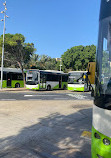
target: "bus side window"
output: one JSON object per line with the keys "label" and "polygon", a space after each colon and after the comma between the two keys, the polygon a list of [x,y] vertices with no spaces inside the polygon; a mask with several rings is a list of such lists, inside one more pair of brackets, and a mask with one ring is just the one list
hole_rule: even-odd
{"label": "bus side window", "polygon": [[48,74],[48,79],[47,77],[48,81],[52,81],[52,74]]}
{"label": "bus side window", "polygon": [[[6,80],[7,78],[6,72],[4,72],[3,75],[3,80]],[[1,75],[0,73],[0,77],[1,79]]]}
{"label": "bus side window", "polygon": [[58,76],[54,74],[53,76],[52,74],[52,81],[58,81]]}
{"label": "bus side window", "polygon": [[62,76],[62,80],[63,82],[67,82],[68,78],[68,76]]}

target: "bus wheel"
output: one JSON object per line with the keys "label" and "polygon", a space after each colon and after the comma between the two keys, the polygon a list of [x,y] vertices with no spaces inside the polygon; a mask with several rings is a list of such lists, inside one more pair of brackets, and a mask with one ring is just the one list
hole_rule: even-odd
{"label": "bus wheel", "polygon": [[64,85],[63,88],[65,91],[67,89],[66,85]]}
{"label": "bus wheel", "polygon": [[49,84],[47,87],[48,92],[49,91],[51,90],[51,86]]}
{"label": "bus wheel", "polygon": [[15,85],[15,88],[19,88],[20,86],[19,82],[18,84],[17,82]]}

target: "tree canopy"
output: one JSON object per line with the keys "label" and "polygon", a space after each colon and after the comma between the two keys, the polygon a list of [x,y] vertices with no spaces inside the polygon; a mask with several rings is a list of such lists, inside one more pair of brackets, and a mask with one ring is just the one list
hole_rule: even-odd
{"label": "tree canopy", "polygon": [[[66,72],[71,71],[75,70],[74,71],[78,70],[82,71],[83,70],[87,70],[88,62],[94,62],[95,60],[96,46],[92,45],[86,46],[79,45],[81,46],[77,46],[70,48],[72,49],[69,49],[65,52],[64,53],[61,57],[62,59],[62,70]],[[32,57],[31,62],[30,60],[30,65],[32,65],[32,68],[42,69],[47,70],[45,69],[56,70],[60,70],[60,61],[56,61],[56,59],[54,58],[52,58],[46,55],[42,55],[40,56],[36,54],[35,56],[35,53]]]}
{"label": "tree canopy", "polygon": [[59,66],[60,65],[58,61],[57,62],[55,58],[52,58],[46,55],[43,55],[39,56],[38,54],[34,54],[31,58],[30,63],[31,64],[29,64],[31,68],[33,68],[43,70],[59,70],[60,69]]}
{"label": "tree canopy", "polygon": [[65,71],[72,70],[82,70],[80,71],[88,69],[87,68],[88,62],[92,62],[95,61],[96,46],[93,45],[89,46],[85,46],[79,45],[81,46],[77,46],[70,48],[72,49],[69,49],[65,52],[64,53],[62,56],[62,63],[63,67],[61,68]]}
{"label": "tree canopy", "polygon": [[[24,80],[24,84],[25,82],[25,78],[23,70],[25,65],[26,64],[30,61],[31,57],[33,54],[35,50],[34,45],[33,43],[25,43],[25,37],[21,34],[5,34],[5,55],[4,53],[5,58],[4,59],[5,63],[7,63],[7,61],[10,66],[13,65],[15,65],[15,67],[19,67],[22,71],[23,76]],[[2,44],[3,34],[0,38],[0,46],[2,46]]]}
{"label": "tree canopy", "polygon": [[[23,73],[23,69],[25,68],[28,69],[32,68],[44,70],[60,70],[60,61],[56,61],[56,59],[54,58],[52,58],[46,55],[43,55],[35,54],[35,50],[34,45],[33,43],[25,43],[25,37],[21,34],[5,34],[5,54],[4,63],[5,67],[20,67]],[[95,60],[96,46],[92,45],[86,46],[79,45],[81,46],[76,46],[69,49],[62,55],[61,54],[62,62],[62,70],[65,72],[67,72],[71,70],[86,70],[87,68],[88,62],[94,62]],[[0,50],[1,52],[3,34],[2,36],[1,34],[0,41]],[[25,76],[24,79],[25,81]]]}

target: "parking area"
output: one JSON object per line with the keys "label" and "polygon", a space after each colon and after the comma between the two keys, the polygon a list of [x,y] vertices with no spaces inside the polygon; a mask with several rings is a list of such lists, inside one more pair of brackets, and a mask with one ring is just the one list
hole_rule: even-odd
{"label": "parking area", "polygon": [[91,140],[89,136],[85,136],[82,134],[86,131],[91,132],[92,116],[92,110],[93,100],[77,100],[35,100],[13,101],[0,101],[0,141],[0,157],[7,158],[53,158],[90,158],[91,146]]}

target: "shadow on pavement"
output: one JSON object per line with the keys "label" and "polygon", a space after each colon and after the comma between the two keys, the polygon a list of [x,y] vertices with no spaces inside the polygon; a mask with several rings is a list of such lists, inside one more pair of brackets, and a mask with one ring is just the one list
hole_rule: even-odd
{"label": "shadow on pavement", "polygon": [[[0,139],[0,157],[7,158],[60,158],[89,158],[91,157],[90,152],[90,144],[91,144],[90,140],[81,137],[82,132],[85,131],[91,131],[91,126],[92,122],[91,117],[92,119],[92,108],[88,108],[90,109],[82,109],[77,112],[70,115],[64,116],[66,115],[61,115],[58,113],[52,114],[45,118],[40,118],[39,123],[33,125],[28,127],[23,128],[19,133],[20,134],[12,136],[2,139]],[[8,131],[8,126],[7,129]]]}

